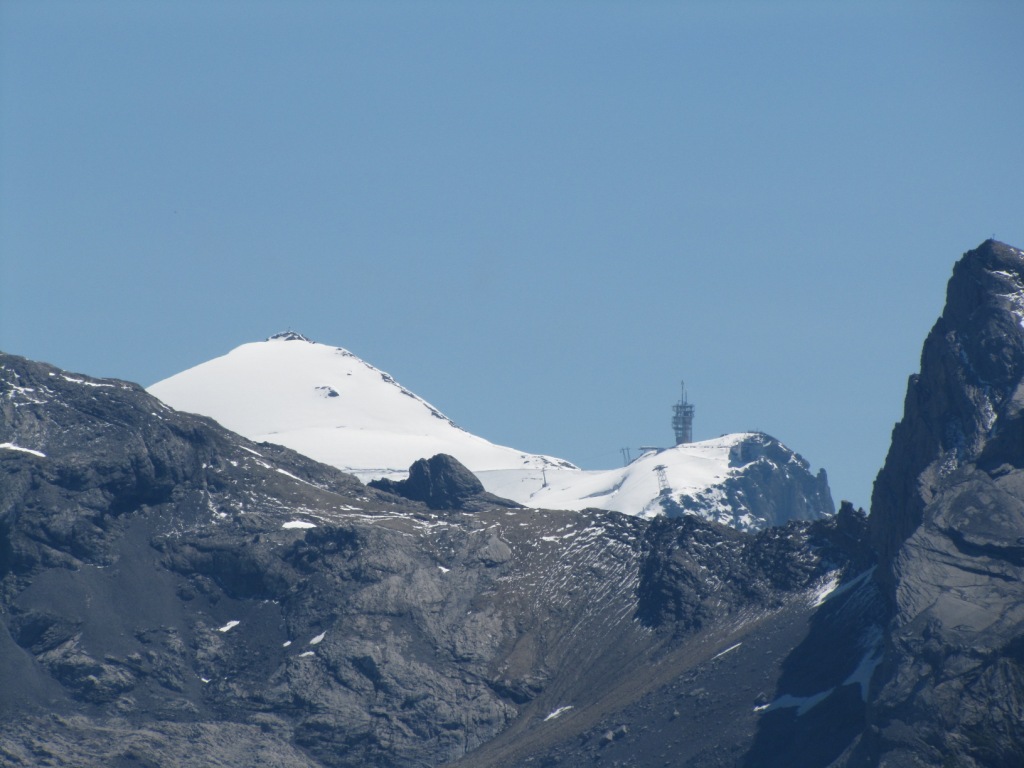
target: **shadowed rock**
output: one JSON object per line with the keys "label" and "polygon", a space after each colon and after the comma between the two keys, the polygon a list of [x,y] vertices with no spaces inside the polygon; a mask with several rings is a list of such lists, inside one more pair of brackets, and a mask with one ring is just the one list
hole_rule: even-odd
{"label": "shadowed rock", "polygon": [[990,239],[958,261],[948,285],[946,307],[924,344],[920,373],[910,377],[903,420],[894,428],[892,448],[875,484],[870,527],[881,558],[878,577],[891,606],[888,651],[877,683],[883,683],[869,711],[870,728],[850,764],[932,765],[1024,766],[1024,660],[1019,650],[1024,644],[1024,310],[1024,252]]}
{"label": "shadowed rock", "polygon": [[512,507],[519,507],[514,502],[503,500],[485,491],[483,485],[475,475],[455,458],[447,454],[438,454],[428,459],[419,459],[411,465],[408,478],[400,481],[382,479],[369,482],[370,486],[411,500],[423,502],[433,510],[464,509],[471,500],[500,504]]}

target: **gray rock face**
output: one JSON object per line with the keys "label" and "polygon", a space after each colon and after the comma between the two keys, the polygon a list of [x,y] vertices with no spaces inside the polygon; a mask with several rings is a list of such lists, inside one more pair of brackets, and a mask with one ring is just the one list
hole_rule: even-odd
{"label": "gray rock face", "polygon": [[881,557],[878,576],[891,605],[890,648],[883,667],[883,685],[871,709],[871,726],[855,758],[890,765],[1012,766],[1024,764],[1024,656],[1024,476],[1024,253],[1003,244],[988,240],[957,263],[948,287],[946,308],[924,344],[920,373],[909,380],[904,419],[894,428],[892,448],[875,486],[870,527]]}
{"label": "gray rock face", "polygon": [[[755,633],[785,658],[775,627],[797,625],[815,610],[811,597],[827,579],[855,578],[865,563],[827,542],[838,536],[844,517],[749,535],[692,517],[650,522],[602,511],[562,512],[514,508],[492,499],[445,458],[423,462],[426,491],[418,502],[369,488],[349,476],[276,446],[252,443],[203,418],[174,412],[132,384],[90,378],[4,355],[0,365],[0,667],[6,684],[0,688],[0,751],[6,764],[84,766],[149,764],[323,766],[515,765],[534,756],[556,757],[582,734],[616,734],[602,754],[619,749],[643,732],[637,721],[684,674],[707,674],[708,686],[731,689],[735,673],[712,658]],[[752,707],[759,692],[740,686],[728,700],[749,714],[730,725],[737,749],[755,742],[759,720]],[[713,754],[723,734],[704,728],[689,740],[694,754]],[[765,665],[758,682],[769,697],[786,674],[778,663]],[[424,502],[441,499],[446,508],[435,512]]]}
{"label": "gray rock face", "polygon": [[385,479],[370,481],[369,486],[413,500],[425,503],[429,508],[437,510],[450,509],[465,509],[474,506],[473,502],[496,503],[511,507],[520,506],[513,502],[501,499],[486,492],[478,478],[455,458],[446,454],[438,454],[429,459],[419,459],[411,465],[408,478],[400,481]]}
{"label": "gray rock face", "polygon": [[812,475],[809,463],[801,456],[787,448],[775,438],[763,433],[753,433],[730,450],[729,465],[738,469],[738,473],[701,493],[662,497],[662,506],[669,517],[696,514],[742,531],[755,532],[796,520],[816,520],[826,518],[836,512],[825,470]]}
{"label": "gray rock face", "polygon": [[[566,512],[515,508],[482,492],[472,476],[444,456],[418,462],[407,482],[376,488],[280,447],[250,442],[201,417],[174,412],[131,383],[94,379],[0,354],[0,731],[0,763],[13,766],[434,766],[663,766],[802,768],[878,766],[1019,766],[1024,764],[1024,275],[1024,253],[989,241],[960,261],[950,282],[947,308],[929,336],[884,468],[878,475],[870,518],[845,505],[833,516],[746,533],[694,515],[643,519],[597,510]],[[734,460],[753,469],[790,463],[766,439]],[[799,514],[776,488],[758,515]],[[756,484],[734,488],[737,505],[752,511]]]}
{"label": "gray rock face", "polygon": [[1024,316],[1024,286],[1021,270],[1022,258],[1019,250],[990,240],[958,262],[948,286],[946,308],[924,343],[920,372],[909,379],[904,418],[893,430],[893,441],[885,464],[878,476],[872,498],[872,532],[885,561],[891,561],[899,547],[923,521],[923,511],[959,466],[976,461],[988,447],[988,463],[996,461],[1015,467],[1024,466],[1018,461],[1024,449],[1020,441],[1021,375],[1024,370],[1024,335],[1021,331],[1021,320]]}

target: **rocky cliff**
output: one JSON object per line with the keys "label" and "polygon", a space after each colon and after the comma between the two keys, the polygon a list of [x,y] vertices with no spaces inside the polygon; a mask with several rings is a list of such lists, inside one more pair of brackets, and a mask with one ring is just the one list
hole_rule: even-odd
{"label": "rocky cliff", "polygon": [[[851,513],[821,523],[794,523],[753,536],[692,517],[654,522],[603,511],[561,512],[518,508],[489,496],[457,465],[441,456],[421,464],[395,494],[367,487],[354,478],[283,448],[250,442],[204,418],[175,412],[133,384],[69,373],[6,355],[0,365],[0,661],[6,683],[0,691],[0,754],[9,765],[423,766],[462,760],[468,765],[510,765],[546,753],[555,760],[564,742],[585,736],[600,755],[625,747],[637,730],[630,707],[672,716],[658,698],[683,675],[706,675],[706,689],[726,691],[747,715],[734,720],[734,752],[752,744],[758,729],[757,701],[772,702],[784,655],[772,627],[813,614],[816,597],[864,570],[865,563],[836,542],[844,525],[863,531],[863,519]],[[735,668],[714,659],[759,637],[757,681],[734,688]],[[694,730],[688,746],[696,760],[712,760],[721,750],[721,733]],[[601,741],[609,726],[624,727],[609,748]]]}
{"label": "rocky cliff", "polygon": [[894,430],[892,447],[875,484],[870,527],[881,561],[877,575],[890,603],[890,627],[881,688],[870,710],[871,724],[856,758],[869,764],[908,765],[1009,766],[1024,765],[1024,470],[1024,253],[991,239],[962,257],[949,280],[945,310],[924,342],[920,372],[909,381],[904,417]]}
{"label": "rocky cliff", "polygon": [[740,436],[729,449],[728,458],[729,474],[716,484],[697,492],[662,495],[659,501],[664,513],[670,516],[695,514],[741,530],[754,531],[785,524],[791,520],[818,520],[834,514],[835,509],[825,469],[812,474],[810,464],[801,456],[770,435],[756,432]]}

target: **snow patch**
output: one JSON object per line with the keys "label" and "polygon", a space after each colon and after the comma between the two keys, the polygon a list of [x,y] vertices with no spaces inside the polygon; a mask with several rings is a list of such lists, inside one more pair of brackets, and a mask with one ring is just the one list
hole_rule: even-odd
{"label": "snow patch", "polygon": [[292,520],[294,521],[289,521],[282,524],[282,529],[308,529],[315,528],[318,526],[311,522],[306,521]]}
{"label": "snow patch", "polygon": [[882,632],[876,627],[870,630],[862,643],[867,649],[858,666],[844,681],[842,685],[856,684],[860,686],[863,701],[867,702],[870,682],[876,668],[882,661]]}
{"label": "snow patch", "polygon": [[711,660],[717,659],[729,653],[734,650],[738,649],[742,644],[742,642],[734,645],[724,650],[713,656]]}
{"label": "snow patch", "polygon": [[[311,483],[283,469],[279,468],[274,468],[277,472],[299,482],[316,487]],[[271,467],[268,465],[263,465],[269,468]]]}
{"label": "snow patch", "polygon": [[309,641],[309,645],[317,645],[321,643],[325,638],[327,632],[323,632],[313,638]]}
{"label": "snow patch", "polygon": [[556,719],[561,716],[568,711],[574,709],[573,705],[566,705],[558,708],[551,712],[544,718],[543,722],[545,722]]}
{"label": "snow patch", "polygon": [[115,385],[108,383],[103,383],[93,382],[82,379],[73,378],[62,374],[61,378],[68,382],[94,387],[109,388],[114,388]]}
{"label": "snow patch", "polygon": [[217,630],[222,633],[225,633],[229,631],[240,624],[240,621],[236,620],[231,620]]}
{"label": "snow patch", "polygon": [[811,591],[808,600],[811,607],[820,607],[834,593],[839,585],[841,575],[837,572],[833,572],[827,576],[825,580]]}
{"label": "snow patch", "polygon": [[859,588],[871,577],[875,570],[875,566],[872,567],[848,582],[840,584],[842,575],[837,573],[833,576],[829,573],[829,580],[823,585],[814,591],[813,595],[816,600],[817,595],[827,587],[831,585],[833,578],[836,580],[836,585],[831,588],[823,597],[820,603],[811,604],[815,607],[828,600],[836,597],[852,589]]}
{"label": "snow patch", "polygon": [[804,714],[821,702],[830,696],[835,689],[831,688],[810,696],[798,697],[787,694],[780,697],[762,709],[772,710],[784,708],[796,708],[798,717]]}
{"label": "snow patch", "polygon": [[46,458],[45,454],[39,451],[19,446],[13,443],[6,443],[0,444],[0,449],[5,449],[27,453],[42,458]]}

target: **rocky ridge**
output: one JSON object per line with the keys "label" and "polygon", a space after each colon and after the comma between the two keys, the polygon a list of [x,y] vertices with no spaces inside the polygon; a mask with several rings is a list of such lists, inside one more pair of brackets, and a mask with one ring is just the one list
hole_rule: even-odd
{"label": "rocky ridge", "polygon": [[0,712],[0,762],[14,766],[365,766],[723,766],[808,768],[878,766],[1016,766],[1024,763],[1024,613],[1021,587],[1024,564],[1024,253],[989,240],[955,266],[945,310],[924,345],[920,372],[909,381],[905,412],[876,485],[870,518],[846,505],[828,520],[792,522],[751,534],[692,515],[649,519],[598,510],[564,511],[519,508],[487,495],[463,468],[446,457],[424,459],[404,483],[375,488],[285,448],[247,440],[204,418],[174,411],[132,384],[74,374],[12,356],[0,356]]}
{"label": "rocky ridge", "polygon": [[[123,765],[148,760],[186,765],[251,765],[253,760],[285,766],[439,765],[458,760],[505,762],[505,749],[556,743],[567,734],[593,728],[751,631],[793,610],[807,612],[813,594],[865,566],[828,542],[841,525],[864,526],[855,513],[819,523],[797,523],[752,536],[692,517],[652,524],[639,518],[601,511],[563,512],[516,508],[490,497],[443,457],[422,464],[443,489],[454,475],[458,492],[445,501],[432,491],[420,502],[365,486],[356,479],[280,447],[248,441],[201,417],[175,412],[131,383],[95,379],[6,355],[0,362],[0,596],[0,663],[11,683],[0,692],[0,752],[8,764]],[[764,670],[762,695],[770,695],[778,668]],[[741,727],[748,742],[756,733],[756,717]],[[711,737],[699,749],[717,749]]]}
{"label": "rocky ridge", "polygon": [[914,765],[943,763],[967,766],[1007,766],[1024,764],[1024,588],[1024,312],[1024,252],[990,239],[958,261],[949,282],[945,309],[924,343],[920,371],[909,380],[904,417],[894,430],[892,447],[875,484],[870,522],[873,539],[882,559],[877,575],[890,603],[890,646],[884,665],[884,684],[870,707],[871,725],[856,755],[870,764]]}

